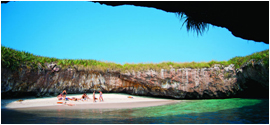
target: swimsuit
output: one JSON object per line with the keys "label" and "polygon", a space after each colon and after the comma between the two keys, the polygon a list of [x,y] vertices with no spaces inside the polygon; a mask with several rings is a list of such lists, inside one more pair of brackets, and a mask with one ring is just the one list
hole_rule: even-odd
{"label": "swimsuit", "polygon": [[85,101],[87,98],[87,97],[83,95],[82,97]]}

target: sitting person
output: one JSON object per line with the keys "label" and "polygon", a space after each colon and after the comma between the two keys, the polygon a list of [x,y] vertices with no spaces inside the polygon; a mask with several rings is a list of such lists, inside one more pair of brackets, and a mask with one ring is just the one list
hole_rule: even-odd
{"label": "sitting person", "polygon": [[85,94],[87,93],[85,93],[83,94],[81,99],[88,100],[86,99],[91,99]]}
{"label": "sitting person", "polygon": [[67,97],[61,93],[57,96],[58,100],[65,100],[63,101],[68,100],[69,100],[71,99]]}
{"label": "sitting person", "polygon": [[63,98],[63,96],[61,92],[60,95],[57,96],[58,100],[62,100]]}

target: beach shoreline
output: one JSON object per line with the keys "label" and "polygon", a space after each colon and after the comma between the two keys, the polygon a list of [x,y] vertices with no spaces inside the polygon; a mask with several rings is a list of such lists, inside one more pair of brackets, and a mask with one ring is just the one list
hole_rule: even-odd
{"label": "beach shoreline", "polygon": [[[24,110],[46,110],[67,109],[124,109],[133,108],[146,107],[164,105],[180,102],[180,100],[169,99],[140,96],[135,96],[127,94],[119,94],[115,93],[113,94],[103,94],[104,101],[99,101],[93,102],[93,98],[91,94],[89,95],[90,99],[91,100],[84,101],[78,100],[80,101],[66,101],[58,100],[57,97],[34,98],[30,98],[21,99],[24,101],[19,101],[19,99],[1,99],[1,109],[5,109]],[[73,97],[80,98],[82,94],[68,94],[67,97]],[[63,104],[57,104],[57,102],[63,102]],[[96,94],[96,97],[99,97],[99,94]],[[130,96],[133,98],[128,98]]]}

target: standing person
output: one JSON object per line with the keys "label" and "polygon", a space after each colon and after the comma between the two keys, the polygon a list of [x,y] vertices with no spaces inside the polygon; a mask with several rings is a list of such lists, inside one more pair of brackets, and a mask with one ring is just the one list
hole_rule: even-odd
{"label": "standing person", "polygon": [[66,100],[66,97],[67,93],[65,89],[62,93],[63,100]]}
{"label": "standing person", "polygon": [[102,92],[100,91],[99,90],[100,94],[99,101],[101,101],[101,98],[103,102],[104,100],[102,96]]}
{"label": "standing person", "polygon": [[93,93],[93,102],[97,102],[94,100],[96,100],[95,95],[95,90]]}

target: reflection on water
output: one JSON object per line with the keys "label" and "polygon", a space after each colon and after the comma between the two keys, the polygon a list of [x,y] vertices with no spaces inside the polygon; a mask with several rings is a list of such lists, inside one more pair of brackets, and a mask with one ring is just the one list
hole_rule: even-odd
{"label": "reflection on water", "polygon": [[269,99],[240,99],[236,98],[234,99],[223,99],[201,100],[190,100],[178,103],[167,105],[151,107],[142,108],[124,109],[96,109],[74,110],[63,109],[55,110],[13,110],[1,109],[1,115],[2,123],[25,123],[23,124],[32,123],[36,124],[41,123],[53,123],[57,124],[59,123],[63,124],[70,123],[75,124],[86,123],[88,124],[101,123],[105,124],[110,123],[118,124],[123,123],[127,124],[130,123],[145,124],[156,123],[166,123],[168,124],[175,123],[179,124],[184,123],[196,123],[194,124],[209,123],[215,124],[224,123],[222,124],[231,123],[269,123]]}

